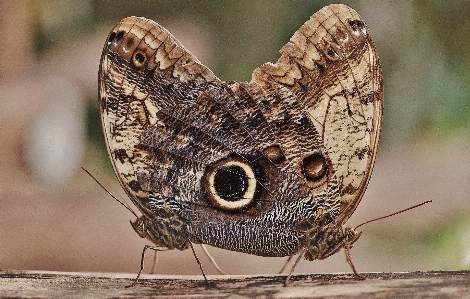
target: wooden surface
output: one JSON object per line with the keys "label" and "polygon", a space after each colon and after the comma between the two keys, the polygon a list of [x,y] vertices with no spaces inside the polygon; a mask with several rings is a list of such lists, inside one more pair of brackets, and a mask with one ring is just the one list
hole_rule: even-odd
{"label": "wooden surface", "polygon": [[24,271],[2,271],[0,275],[0,298],[158,298],[327,298],[466,298],[470,298],[470,271],[407,272],[401,273],[365,273],[367,280],[356,280],[349,274],[328,274],[294,275],[289,286],[283,287],[284,276],[279,275],[267,276],[209,276],[210,284],[208,289],[201,276],[175,276],[145,275],[135,287],[125,288],[132,282],[135,275],[127,274],[79,273]]}

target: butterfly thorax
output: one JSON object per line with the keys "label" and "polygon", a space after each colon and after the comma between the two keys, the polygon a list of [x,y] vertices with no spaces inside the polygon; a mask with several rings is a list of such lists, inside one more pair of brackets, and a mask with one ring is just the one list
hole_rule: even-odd
{"label": "butterfly thorax", "polygon": [[306,245],[305,245],[307,249],[304,256],[308,260],[320,260],[325,259],[339,251],[342,247],[347,246],[350,248],[353,243],[357,241],[361,234],[361,232],[357,232],[353,229],[345,225],[338,225],[334,222],[326,226],[316,226],[307,232],[308,239]]}
{"label": "butterfly thorax", "polygon": [[147,239],[158,247],[162,247],[166,250],[176,249],[183,250],[189,248],[189,240],[185,224],[176,216],[164,218],[156,218],[150,219],[145,216],[141,216],[133,222],[131,220],[131,225],[139,236]]}
{"label": "butterfly thorax", "polygon": [[357,232],[353,229],[335,220],[339,218],[332,217],[331,213],[322,209],[319,209],[318,214],[314,217],[305,223],[303,228],[304,234],[303,242],[304,258],[308,260],[320,260],[325,259],[339,251],[343,247],[351,248],[353,243],[357,241],[361,234],[361,232]]}

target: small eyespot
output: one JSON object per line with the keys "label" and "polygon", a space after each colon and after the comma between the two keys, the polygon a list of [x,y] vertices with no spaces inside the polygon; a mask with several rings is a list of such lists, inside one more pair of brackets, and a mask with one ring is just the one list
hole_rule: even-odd
{"label": "small eyespot", "polygon": [[138,51],[135,51],[132,57],[132,61],[135,67],[139,68],[143,66],[145,63],[147,59],[146,54],[145,52],[141,50],[136,50]]}
{"label": "small eyespot", "polygon": [[134,180],[130,182],[129,181],[128,186],[129,188],[136,193],[142,190],[142,188],[140,184],[137,180]]}
{"label": "small eyespot", "polygon": [[323,178],[327,174],[328,166],[327,161],[321,153],[315,153],[304,158],[302,162],[302,171],[305,177],[309,181],[314,182],[319,180]]}
{"label": "small eyespot", "polygon": [[275,164],[279,164],[283,163],[286,159],[286,158],[281,148],[277,145],[271,145],[273,146],[269,146],[263,150],[263,153],[265,157]]}
{"label": "small eyespot", "polygon": [[327,52],[326,50],[326,55],[328,59],[332,61],[336,61],[339,60],[340,57],[337,52],[335,52],[332,48],[328,48]]}

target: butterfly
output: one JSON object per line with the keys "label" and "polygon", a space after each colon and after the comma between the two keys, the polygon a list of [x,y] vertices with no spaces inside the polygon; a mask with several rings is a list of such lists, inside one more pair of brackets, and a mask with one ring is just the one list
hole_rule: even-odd
{"label": "butterfly", "polygon": [[139,235],[148,239],[159,249],[186,249],[195,244],[206,244],[225,249],[257,255],[274,257],[298,255],[308,260],[324,259],[344,248],[351,266],[357,275],[348,250],[361,234],[345,224],[358,205],[368,184],[376,155],[382,119],[383,99],[382,73],[376,48],[366,24],[356,11],[344,5],[330,5],[317,12],[295,32],[291,39],[280,51],[281,55],[276,63],[266,63],[255,69],[250,82],[221,81],[165,29],[153,21],[140,17],[124,18],[112,29],[103,48],[99,71],[99,103],[103,130],[107,147],[117,178],[130,199],[142,214],[132,225]]}

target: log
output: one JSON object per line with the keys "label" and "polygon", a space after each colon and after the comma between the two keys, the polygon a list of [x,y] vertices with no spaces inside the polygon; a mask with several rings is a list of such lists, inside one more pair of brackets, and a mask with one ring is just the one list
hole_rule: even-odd
{"label": "log", "polygon": [[125,287],[134,281],[135,275],[125,274],[81,273],[32,271],[1,271],[0,276],[0,298],[117,298],[121,297],[130,298],[156,297],[161,298],[326,298],[461,298],[470,298],[470,271],[448,271],[381,273],[365,273],[366,280],[356,280],[352,274],[301,274],[293,275],[290,284],[285,288],[283,284],[286,275],[242,276],[238,275],[220,276],[208,276],[211,285],[207,286],[202,276],[142,275],[141,279],[136,286],[129,288]]}

